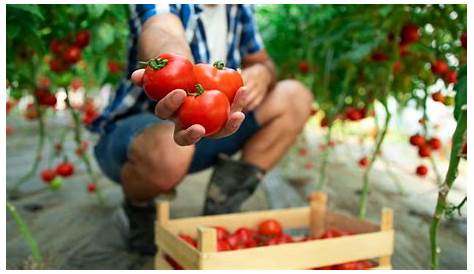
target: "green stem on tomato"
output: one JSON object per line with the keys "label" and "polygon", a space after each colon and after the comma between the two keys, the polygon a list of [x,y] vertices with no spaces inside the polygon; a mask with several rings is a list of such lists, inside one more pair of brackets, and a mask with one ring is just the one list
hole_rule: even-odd
{"label": "green stem on tomato", "polygon": [[439,268],[439,256],[441,252],[438,242],[438,232],[441,219],[446,209],[447,203],[446,199],[453,184],[457,176],[458,167],[460,160],[459,153],[462,149],[464,136],[466,134],[467,122],[467,111],[463,110],[459,115],[457,122],[457,125],[452,137],[452,145],[448,170],[443,184],[439,189],[437,202],[430,229],[431,257],[431,267],[433,270]]}
{"label": "green stem on tomato", "polygon": [[359,203],[359,218],[363,220],[366,216],[369,187],[369,175],[372,169],[373,165],[377,158],[379,154],[381,147],[386,135],[391,117],[391,114],[389,110],[386,102],[383,102],[384,109],[386,115],[382,131],[379,135],[376,144],[375,148],[372,154],[367,167],[364,172],[363,177],[363,184],[361,196]]}
{"label": "green stem on tomato", "polygon": [[[81,147],[82,143],[81,121],[78,113],[74,109],[71,105],[69,99],[69,93],[67,87],[64,87],[67,95],[65,101],[68,108],[73,118],[74,124],[74,139],[77,147]],[[93,183],[97,184],[97,179],[94,173],[88,156],[84,150],[80,156],[80,158],[86,166],[86,170],[90,179]],[[98,186],[95,192],[99,202],[102,205],[104,205],[104,199],[99,187]]]}
{"label": "green stem on tomato", "polygon": [[23,236],[27,243],[31,251],[32,255],[33,258],[36,263],[41,263],[43,262],[43,258],[39,249],[36,241],[32,235],[28,227],[28,226],[18,212],[17,212],[15,207],[7,200],[6,203],[6,207],[9,214],[11,215],[18,226],[21,234]]}

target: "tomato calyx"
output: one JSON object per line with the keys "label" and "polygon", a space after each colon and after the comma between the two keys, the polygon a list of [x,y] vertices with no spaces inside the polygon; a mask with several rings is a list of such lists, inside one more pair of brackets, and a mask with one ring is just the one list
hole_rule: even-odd
{"label": "tomato calyx", "polygon": [[159,70],[163,68],[168,64],[169,60],[167,59],[162,58],[158,57],[159,58],[154,58],[146,62],[141,62],[139,63],[145,66],[148,66],[153,69],[155,70]]}
{"label": "tomato calyx", "polygon": [[192,96],[196,97],[201,95],[203,94],[205,90],[203,86],[200,84],[196,84],[195,87],[196,92],[192,93],[187,93],[188,96]]}
{"label": "tomato calyx", "polygon": [[223,70],[225,66],[224,62],[222,61],[217,61],[213,63],[213,67],[219,70]]}

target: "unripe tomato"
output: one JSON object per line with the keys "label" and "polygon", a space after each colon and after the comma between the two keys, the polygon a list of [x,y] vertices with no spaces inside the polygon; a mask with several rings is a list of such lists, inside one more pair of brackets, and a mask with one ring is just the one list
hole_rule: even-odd
{"label": "unripe tomato", "polygon": [[194,72],[196,79],[197,83],[201,84],[205,90],[218,90],[224,93],[227,97],[230,103],[232,103],[234,99],[235,95],[239,88],[243,86],[243,80],[239,72],[233,69],[224,67],[224,63],[220,61],[216,61],[213,65],[207,64],[198,64],[194,66]]}
{"label": "unripe tomato", "polygon": [[416,169],[416,174],[421,177],[422,177],[426,176],[428,172],[428,168],[424,165],[419,165]]}
{"label": "unripe tomato", "polygon": [[201,86],[196,94],[187,96],[177,112],[177,121],[180,127],[184,129],[196,124],[202,125],[205,129],[205,137],[219,132],[224,127],[227,121],[230,109],[230,105],[228,99],[225,94],[217,90],[209,90],[203,91]]}
{"label": "unripe tomato", "polygon": [[56,167],[56,173],[61,176],[64,177],[68,177],[74,174],[74,167],[72,163],[67,162],[63,162]]}
{"label": "unripe tomato", "polygon": [[57,177],[55,178],[49,183],[49,187],[53,190],[55,190],[60,189],[63,185],[63,179],[61,177]]}
{"label": "unripe tomato", "polygon": [[169,93],[176,89],[182,89],[188,92],[193,92],[196,84],[196,79],[193,70],[193,65],[189,60],[182,56],[173,54],[163,54],[158,57],[150,60],[146,62],[147,66],[146,66],[143,78],[143,89],[149,98],[155,101],[159,101]]}
{"label": "unripe tomato", "polygon": [[445,99],[445,96],[440,92],[442,91],[438,91],[436,92],[431,95],[433,100],[437,102],[439,102],[444,103]]}

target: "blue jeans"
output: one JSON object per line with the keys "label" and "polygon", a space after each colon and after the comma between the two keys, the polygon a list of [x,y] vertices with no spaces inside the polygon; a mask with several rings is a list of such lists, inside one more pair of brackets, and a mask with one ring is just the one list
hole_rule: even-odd
{"label": "blue jeans", "polygon": [[[112,123],[107,126],[106,131],[100,138],[94,149],[94,153],[98,163],[104,174],[112,180],[121,184],[120,176],[122,167],[128,159],[128,153],[132,140],[146,128],[161,123],[169,123],[169,121],[159,119],[158,117],[150,113],[146,112],[127,117]],[[249,138],[255,134],[261,127],[256,120],[253,112],[249,112],[238,131],[232,135],[221,139],[215,139],[203,138],[196,143],[196,147],[188,173],[193,173],[207,168],[213,166],[217,159],[217,155],[220,153],[231,155],[239,151]]]}

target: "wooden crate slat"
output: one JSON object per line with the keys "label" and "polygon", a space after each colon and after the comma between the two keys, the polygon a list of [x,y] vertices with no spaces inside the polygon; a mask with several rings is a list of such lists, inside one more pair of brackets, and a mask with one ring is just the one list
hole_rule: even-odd
{"label": "wooden crate slat", "polygon": [[197,237],[197,228],[205,226],[223,226],[232,231],[242,226],[246,226],[255,228],[262,220],[271,218],[278,219],[284,228],[298,228],[307,227],[309,224],[309,207],[304,207],[300,208],[295,208],[276,210],[263,211],[239,213],[198,217],[169,220],[166,227],[176,233],[183,233],[188,234],[193,237]]}
{"label": "wooden crate slat", "polygon": [[209,253],[203,254],[201,265],[201,269],[304,269],[366,259],[370,259],[378,257],[392,254],[394,245],[394,230],[388,230],[386,231],[362,234],[345,237],[311,241],[306,242],[273,246],[268,246],[241,250],[222,252]]}
{"label": "wooden crate slat", "polygon": [[190,269],[197,269],[198,267],[200,254],[196,249],[180,239],[178,236],[169,231],[164,227],[157,223],[155,228],[156,236],[156,242],[159,248],[165,253],[169,255],[177,262],[184,267]]}

